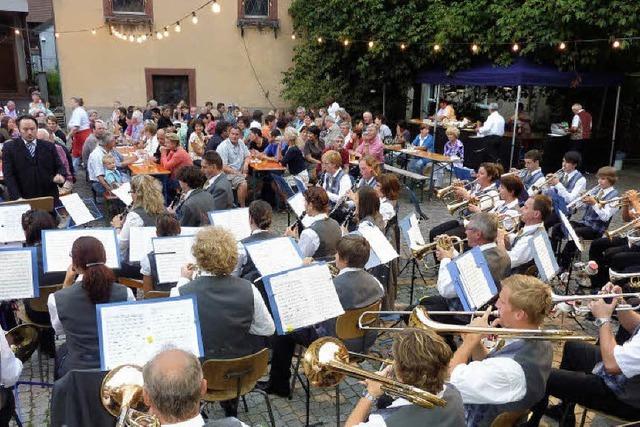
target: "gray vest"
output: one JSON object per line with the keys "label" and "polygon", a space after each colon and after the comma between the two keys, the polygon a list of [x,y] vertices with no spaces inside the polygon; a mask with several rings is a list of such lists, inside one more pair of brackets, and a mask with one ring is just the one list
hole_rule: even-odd
{"label": "gray vest", "polygon": [[309,228],[315,232],[318,235],[320,243],[318,248],[312,256],[315,259],[320,259],[330,257],[335,255],[338,241],[342,238],[342,232],[340,226],[336,221],[330,218],[325,219],[314,222]]}
{"label": "gray vest", "polygon": [[[603,233],[608,227],[612,219],[611,217],[608,221],[603,221],[598,215],[593,206],[587,205],[585,210],[583,218],[581,222],[599,233]],[[618,190],[612,189],[601,200],[609,200],[613,198],[618,196]]]}
{"label": "gray vest", "polygon": [[527,190],[538,180],[542,177],[544,177],[543,173],[540,170],[535,173],[532,174],[528,173],[526,174],[524,179],[523,182],[524,185]]}
{"label": "gray vest", "polygon": [[[260,274],[257,269],[248,252],[247,253],[246,262],[241,271],[240,277],[249,281],[252,282],[260,276]],[[245,245],[249,243],[271,239],[278,237],[280,236],[270,231],[267,230],[265,231],[253,234],[246,238],[241,240],[241,244]]]}
{"label": "gray vest", "polygon": [[[88,295],[79,281],[71,286],[55,292],[54,296],[59,318],[65,331],[68,356],[61,361],[60,376],[73,369],[95,369],[100,367],[100,363],[96,309],[96,305],[89,300]],[[114,283],[111,288],[111,293],[108,302],[121,302],[127,300],[127,287]]]}
{"label": "gray vest", "polygon": [[446,406],[442,407],[435,406],[434,408],[428,409],[415,405],[409,405],[383,409],[375,412],[383,417],[387,427],[423,426],[428,427],[432,426],[445,427],[465,427],[464,411],[462,398],[459,391],[451,384],[447,384],[442,397],[446,402]]}
{"label": "gray vest", "polygon": [[331,193],[338,194],[340,189],[340,182],[344,174],[344,170],[340,169],[335,177],[331,176],[333,175],[326,174],[324,187],[326,191]]}
{"label": "gray vest", "polygon": [[148,213],[141,207],[136,208],[131,211],[135,213],[141,218],[143,222],[143,226],[147,227],[156,225],[156,220],[158,215],[152,215]]}
{"label": "gray vest", "polygon": [[248,281],[231,276],[202,276],[179,288],[180,295],[193,295],[197,297],[198,312],[201,328],[205,355],[204,360],[213,358],[224,359],[240,357],[253,353],[263,347],[261,337],[250,335],[249,331],[254,315],[254,308],[253,293],[251,285]]}
{"label": "gray vest", "polygon": [[518,340],[488,355],[488,358],[499,357],[511,358],[521,366],[525,374],[526,386],[525,396],[521,400],[498,405],[465,405],[467,416],[467,426],[490,426],[493,420],[500,414],[504,412],[519,411],[528,409],[541,400],[545,393],[546,385],[551,369],[553,354],[553,348],[551,343],[547,341],[525,340]]}

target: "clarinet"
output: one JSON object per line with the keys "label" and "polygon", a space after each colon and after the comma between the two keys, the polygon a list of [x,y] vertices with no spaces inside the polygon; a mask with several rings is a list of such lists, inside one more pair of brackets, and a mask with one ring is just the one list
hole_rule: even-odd
{"label": "clarinet", "polygon": [[304,229],[304,226],[302,221],[305,217],[307,215],[306,211],[303,211],[300,216],[290,227],[291,230],[297,230],[298,236],[299,236]]}

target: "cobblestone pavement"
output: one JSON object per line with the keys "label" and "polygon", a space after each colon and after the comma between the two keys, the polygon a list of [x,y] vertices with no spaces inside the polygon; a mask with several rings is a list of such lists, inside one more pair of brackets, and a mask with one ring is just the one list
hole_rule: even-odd
{"label": "cobblestone pavement", "polygon": [[[25,426],[42,426],[48,424],[50,388],[21,386],[19,396],[19,413]],[[305,416],[305,394],[298,381],[291,400],[274,396],[270,398],[277,426],[304,426]],[[315,388],[311,390],[310,409],[310,424],[321,423],[325,425],[336,425],[336,413],[335,409],[336,395],[334,388],[322,389]],[[248,412],[244,412],[240,405],[239,418],[248,424],[254,426],[268,426],[269,422],[266,405],[262,396],[256,392],[246,396]],[[344,422],[357,401],[363,387],[355,380],[348,378],[340,384],[340,425]],[[37,353],[25,364],[21,381],[52,381],[53,360],[43,359],[43,368],[41,376]],[[423,235],[427,236],[430,228],[450,218],[441,202],[425,200],[420,206],[430,219],[421,224]],[[401,304],[408,304],[411,278],[411,269],[407,268],[399,279],[399,292],[397,302]],[[625,171],[621,173],[618,188],[624,190],[637,187],[640,171]],[[427,288],[418,278],[414,301],[424,295],[430,295],[435,293],[433,278],[427,278]],[[274,214],[274,230],[283,231],[287,224],[287,214],[281,212]],[[384,336],[376,342],[374,349],[384,354],[388,353],[391,341],[388,336]],[[598,416],[594,419],[588,417],[588,424],[596,427],[615,425],[614,421]],[[413,208],[405,193],[401,200],[400,219],[412,212]],[[212,418],[219,417],[223,414],[218,405],[210,405],[209,412]],[[84,197],[90,197],[90,191],[86,185],[79,184],[77,190]],[[568,318],[563,324],[563,328],[578,329],[577,323]],[[554,358],[556,366],[560,361],[562,344],[557,344]],[[583,322],[591,334],[595,332],[590,322]],[[590,174],[588,188],[595,184],[595,177]],[[621,223],[619,214],[612,224],[613,228]],[[374,369],[368,362],[361,365],[368,369]],[[407,248],[403,243],[403,258],[406,258]],[[552,319],[550,323],[559,324],[560,319]],[[582,409],[578,408],[575,412],[579,418]],[[552,426],[556,424],[548,420],[547,425]],[[402,258],[401,267],[407,261]],[[105,225],[98,220],[96,225]]]}

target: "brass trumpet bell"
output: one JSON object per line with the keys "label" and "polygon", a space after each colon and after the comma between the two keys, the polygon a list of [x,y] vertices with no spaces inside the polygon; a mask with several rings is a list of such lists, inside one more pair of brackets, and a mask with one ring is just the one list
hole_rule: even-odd
{"label": "brass trumpet bell", "polygon": [[16,357],[23,363],[30,359],[32,355],[38,347],[39,330],[34,324],[21,324],[8,331],[5,336],[10,347]]}
{"label": "brass trumpet bell", "polygon": [[452,215],[458,211],[458,210],[466,208],[469,204],[469,200],[462,200],[464,201],[457,202],[447,205],[447,211],[448,209],[450,215]]}
{"label": "brass trumpet bell", "polygon": [[152,415],[146,413],[149,408],[144,404],[142,391],[143,385],[142,368],[136,365],[126,364],[117,367],[107,373],[102,382],[100,391],[101,395],[101,401],[104,407],[109,413],[118,418],[117,427],[125,426],[134,427],[160,427],[159,420]]}

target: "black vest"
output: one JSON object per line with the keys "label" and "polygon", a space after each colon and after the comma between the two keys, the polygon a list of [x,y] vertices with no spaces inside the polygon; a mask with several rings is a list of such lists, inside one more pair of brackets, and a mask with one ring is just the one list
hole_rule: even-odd
{"label": "black vest", "polygon": [[424,426],[453,427],[464,427],[465,425],[463,402],[459,391],[451,384],[447,383],[442,398],[447,401],[444,407],[435,406],[433,409],[428,409],[415,405],[410,405],[388,408],[374,412],[383,417],[387,427]]}
{"label": "black vest", "polygon": [[498,405],[464,405],[467,412],[467,425],[480,426],[490,426],[493,420],[500,414],[504,412],[520,411],[531,408],[534,404],[540,401],[544,395],[547,381],[550,373],[553,355],[553,346],[549,341],[526,340],[517,340],[488,355],[489,358],[498,357],[504,357],[511,358],[519,364],[524,372],[526,383],[526,394],[521,400]]}
{"label": "black vest", "polygon": [[251,354],[264,347],[262,337],[250,335],[249,331],[254,315],[254,308],[253,293],[251,285],[248,281],[231,276],[202,276],[179,288],[180,295],[195,295],[197,299],[198,311],[205,355],[204,359],[224,359],[240,357]]}
{"label": "black vest", "polygon": [[[249,281],[253,283],[254,280],[261,276],[257,269],[252,259],[248,252],[246,254],[246,263],[242,267],[240,277]],[[271,239],[279,237],[277,234],[267,230],[253,234],[241,240],[241,244],[245,245],[249,243]]]}
{"label": "black vest", "polygon": [[[67,357],[62,360],[59,371],[61,376],[73,369],[96,369],[100,367],[100,363],[96,309],[96,305],[89,300],[88,294],[79,281],[71,286],[60,290],[54,293],[58,315],[65,332],[68,351]],[[111,288],[111,294],[107,302],[121,302],[127,300],[127,287],[114,283]]]}
{"label": "black vest", "polygon": [[143,222],[143,226],[147,227],[151,226],[155,227],[156,225],[156,220],[158,216],[159,215],[151,214],[147,213],[142,207],[138,207],[132,210],[132,212],[136,213],[142,220]]}
{"label": "black vest", "polygon": [[312,256],[315,259],[321,259],[333,256],[335,255],[337,248],[337,244],[342,236],[342,232],[338,223],[334,220],[330,218],[326,218],[326,219],[315,221],[309,228],[315,232],[318,235],[320,243],[318,248]]}

